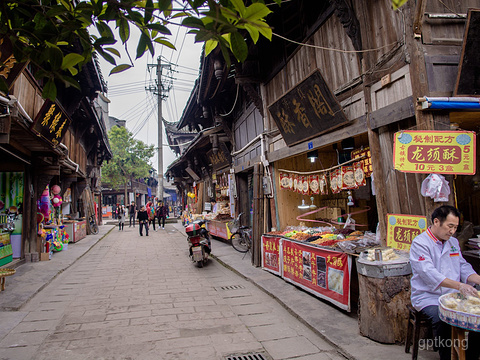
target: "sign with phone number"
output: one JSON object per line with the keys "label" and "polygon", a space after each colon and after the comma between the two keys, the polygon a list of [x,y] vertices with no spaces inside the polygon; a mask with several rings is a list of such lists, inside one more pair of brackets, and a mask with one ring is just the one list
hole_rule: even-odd
{"label": "sign with phone number", "polygon": [[462,131],[403,131],[395,133],[394,141],[394,153],[393,160],[395,169],[403,172],[420,173],[456,174],[471,175],[475,174],[476,168],[476,136],[474,132]]}
{"label": "sign with phone number", "polygon": [[[294,284],[313,294],[334,304],[340,308],[349,311],[350,310],[351,257],[346,253],[328,250],[278,237],[262,236],[262,267],[266,270],[282,276],[285,280]],[[278,262],[272,261],[278,259]]]}

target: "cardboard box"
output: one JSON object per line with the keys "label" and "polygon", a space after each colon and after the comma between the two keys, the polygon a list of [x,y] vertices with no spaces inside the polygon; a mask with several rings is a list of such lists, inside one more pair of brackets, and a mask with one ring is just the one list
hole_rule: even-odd
{"label": "cardboard box", "polygon": [[50,260],[50,254],[48,253],[40,253],[40,261],[45,261]]}
{"label": "cardboard box", "polygon": [[342,209],[338,208],[334,207],[336,208],[327,208],[327,218],[330,219],[336,220],[342,215],[341,210]]}

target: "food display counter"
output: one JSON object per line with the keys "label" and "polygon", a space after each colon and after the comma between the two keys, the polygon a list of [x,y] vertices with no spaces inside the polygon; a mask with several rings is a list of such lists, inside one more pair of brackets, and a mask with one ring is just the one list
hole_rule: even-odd
{"label": "food display counter", "polygon": [[69,242],[76,242],[86,237],[86,220],[77,221],[73,220],[64,220],[64,223],[66,231],[69,236]]}
{"label": "food display counter", "polygon": [[231,220],[230,221],[222,220],[208,220],[206,226],[210,234],[216,237],[221,238],[225,240],[229,240],[231,236],[231,232],[228,226],[228,224]]}
{"label": "food display counter", "polygon": [[349,254],[324,248],[306,243],[273,235],[262,235],[262,268],[277,275],[281,276],[284,280],[293,284],[320,298],[328,301],[345,310],[350,312],[350,286],[351,280],[352,258]]}
{"label": "food display counter", "polygon": [[2,233],[0,233],[0,266],[10,263],[13,260],[12,255],[13,257],[13,252],[11,243],[10,238],[10,233],[6,232]]}

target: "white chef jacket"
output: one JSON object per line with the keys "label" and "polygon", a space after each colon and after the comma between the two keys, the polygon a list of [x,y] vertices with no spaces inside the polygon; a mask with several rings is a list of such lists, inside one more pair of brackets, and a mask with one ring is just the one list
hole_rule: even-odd
{"label": "white chef jacket", "polygon": [[426,231],[416,237],[412,242],[410,253],[410,261],[413,275],[411,279],[411,301],[413,306],[419,311],[424,308],[431,305],[438,305],[438,298],[442,295],[447,293],[456,292],[457,290],[440,286],[440,283],[447,278],[457,281],[466,282],[469,276],[476,273],[471,266],[462,256],[458,240],[452,237],[444,244],[433,235],[429,227]]}

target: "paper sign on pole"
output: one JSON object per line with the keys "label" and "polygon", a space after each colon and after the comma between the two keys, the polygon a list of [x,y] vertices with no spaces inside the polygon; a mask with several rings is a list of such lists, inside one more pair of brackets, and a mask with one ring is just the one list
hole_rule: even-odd
{"label": "paper sign on pole", "polygon": [[401,250],[409,250],[413,239],[427,229],[427,220],[425,216],[395,214],[387,214],[387,246]]}

